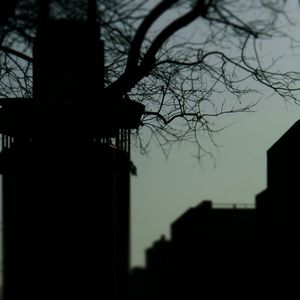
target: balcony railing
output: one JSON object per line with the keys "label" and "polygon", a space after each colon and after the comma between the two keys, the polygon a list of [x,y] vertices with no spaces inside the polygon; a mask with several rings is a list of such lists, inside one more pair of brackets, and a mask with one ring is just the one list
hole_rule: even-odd
{"label": "balcony railing", "polygon": [[212,203],[212,208],[215,209],[255,209],[256,207],[255,203]]}
{"label": "balcony railing", "polygon": [[14,137],[9,136],[4,134],[0,134],[0,139],[1,141],[0,146],[0,150],[1,152],[6,149],[10,149],[12,145],[14,142]]}

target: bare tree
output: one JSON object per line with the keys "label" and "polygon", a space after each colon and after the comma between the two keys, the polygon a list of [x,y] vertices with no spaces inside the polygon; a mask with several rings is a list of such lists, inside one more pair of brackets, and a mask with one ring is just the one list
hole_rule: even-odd
{"label": "bare tree", "polygon": [[[137,134],[137,142],[143,150],[154,136],[166,154],[173,142],[194,142],[197,146],[199,156],[211,153],[204,147],[202,136],[208,137],[213,143],[213,134],[220,129],[213,124],[218,116],[240,112],[251,111],[261,96],[260,87],[266,88],[282,97],[287,101],[298,102],[296,94],[299,89],[300,73],[286,70],[278,71],[275,58],[263,59],[262,52],[259,48],[260,43],[277,38],[291,43],[292,38],[288,36],[286,28],[292,24],[285,10],[286,0],[259,0],[255,1],[239,0],[151,0],[99,0],[97,5],[102,37],[105,44],[105,84],[108,97],[129,97],[145,105],[146,109],[142,122],[141,130],[149,130],[146,141]],[[31,75],[32,49],[37,21],[38,9],[34,0],[15,0],[15,8],[7,11],[7,16],[1,17],[0,38],[0,97],[31,96],[32,84]],[[57,17],[84,18],[83,0],[65,1],[61,0],[51,1],[53,14]],[[256,94],[252,102],[248,102],[248,94]]]}

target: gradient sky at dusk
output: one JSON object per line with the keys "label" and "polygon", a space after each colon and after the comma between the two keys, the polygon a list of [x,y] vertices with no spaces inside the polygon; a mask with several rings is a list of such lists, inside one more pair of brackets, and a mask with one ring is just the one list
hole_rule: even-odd
{"label": "gradient sky at dusk", "polygon": [[131,157],[138,168],[138,176],[132,178],[132,254],[131,261],[132,265],[144,265],[144,249],[150,245],[163,234],[169,237],[169,229],[172,222],[190,207],[197,205],[201,200],[209,199],[218,204],[243,203],[253,205],[255,200],[255,196],[266,187],[266,152],[300,117],[300,107],[293,105],[285,106],[281,99],[275,97],[266,101],[262,101],[257,107],[257,112],[252,114],[242,114],[236,117],[239,121],[216,136],[216,140],[221,146],[215,168],[211,162],[201,167],[197,161],[192,157],[192,150],[187,145],[173,150],[166,161],[158,147],[153,146],[149,157],[141,156],[136,150]]}
{"label": "gradient sky at dusk", "polygon": [[[216,121],[222,124],[233,124],[215,136],[216,143],[220,145],[219,151],[215,151],[216,165],[209,157],[202,162],[202,167],[192,156],[195,150],[189,145],[183,145],[178,148],[174,148],[166,161],[158,145],[151,145],[149,157],[140,155],[138,150],[132,150],[132,158],[138,169],[138,176],[132,178],[132,221],[131,226],[132,234],[131,241],[132,247],[131,262],[133,266],[144,264],[144,249],[148,247],[163,234],[169,237],[170,224],[190,207],[197,205],[201,200],[209,199],[218,204],[243,203],[253,205],[255,200],[255,196],[266,187],[266,152],[300,117],[300,107],[292,103],[286,103],[276,95],[263,98],[257,106],[255,113],[244,113],[224,117]],[[300,72],[299,49],[295,49],[295,55],[283,57],[279,65],[280,70],[287,68]],[[299,25],[294,28],[292,34],[300,41],[300,9],[297,1],[291,1],[290,5],[297,8],[294,12],[293,17]],[[274,41],[267,46],[271,53],[275,55],[281,52],[285,53],[287,45],[283,45],[280,41]]]}

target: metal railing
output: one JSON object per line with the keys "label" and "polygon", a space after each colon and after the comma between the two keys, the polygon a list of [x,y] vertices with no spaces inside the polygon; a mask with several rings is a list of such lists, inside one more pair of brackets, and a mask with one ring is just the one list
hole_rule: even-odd
{"label": "metal railing", "polygon": [[128,129],[119,129],[119,131],[116,140],[116,145],[119,150],[122,150],[128,152],[130,151],[130,130]]}
{"label": "metal railing", "polygon": [[[94,142],[96,142],[102,144],[109,145],[112,147],[129,153],[130,151],[130,129],[119,129],[117,134],[115,138],[109,138],[105,137],[101,138],[94,138]],[[11,136],[4,134],[0,134],[0,152],[1,152],[6,149],[10,149],[15,140],[15,138]]]}
{"label": "metal railing", "polygon": [[0,134],[0,141],[1,139],[0,147],[1,149],[0,150],[2,151],[6,149],[10,149],[12,145],[14,142],[14,137],[3,134]]}
{"label": "metal railing", "polygon": [[255,209],[256,207],[255,203],[212,203],[212,208],[217,209],[215,208],[230,209]]}

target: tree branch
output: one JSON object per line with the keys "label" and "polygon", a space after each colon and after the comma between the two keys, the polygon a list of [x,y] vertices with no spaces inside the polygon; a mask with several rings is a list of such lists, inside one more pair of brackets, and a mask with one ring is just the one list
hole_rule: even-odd
{"label": "tree branch", "polygon": [[175,3],[179,1],[177,0],[164,0],[166,1],[161,1],[145,18],[137,30],[133,39],[131,48],[128,55],[128,59],[125,73],[130,72],[138,66],[138,60],[140,56],[140,52],[141,46],[149,29],[156,20],[168,9]]}
{"label": "tree branch", "polygon": [[[119,90],[123,94],[127,93],[141,80],[145,77],[149,75],[154,66],[155,61],[155,57],[157,53],[162,46],[174,33],[183,28],[191,23],[200,16],[204,16],[207,14],[208,8],[211,4],[204,4],[204,1],[198,0],[196,4],[189,12],[170,23],[166,28],[162,30],[160,34],[155,38],[150,47],[146,53],[140,65],[136,70],[132,70],[128,69],[128,71],[123,73],[118,80],[109,87],[112,91]],[[168,2],[172,0],[164,0]]]}
{"label": "tree branch", "polygon": [[0,51],[1,51],[11,54],[20,58],[27,61],[28,62],[32,63],[33,62],[33,58],[27,55],[13,49],[0,45]]}

